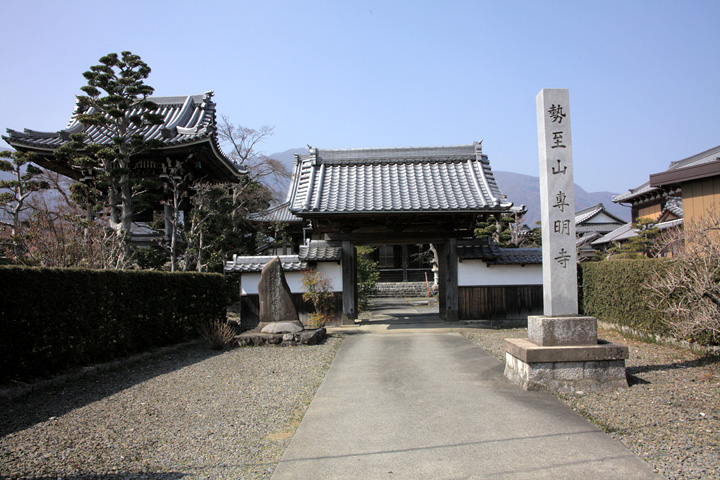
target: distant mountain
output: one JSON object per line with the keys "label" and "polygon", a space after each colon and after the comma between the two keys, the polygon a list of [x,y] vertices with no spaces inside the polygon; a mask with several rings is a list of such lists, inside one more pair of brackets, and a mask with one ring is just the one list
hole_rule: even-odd
{"label": "distant mountain", "polygon": [[[268,155],[268,157],[272,158],[281,162],[285,166],[291,174],[292,172],[293,163],[295,154],[308,154],[308,148],[295,148],[281,152]],[[278,188],[282,188],[285,193],[289,187],[290,179],[282,180],[283,181],[278,182]]]}
{"label": "distant mountain", "polygon": [[[503,171],[495,171],[494,174],[501,191],[506,195],[508,200],[518,206],[524,204],[529,210],[524,222],[532,228],[540,219],[540,206],[539,177]],[[621,206],[612,202],[612,197],[618,193],[606,192],[588,192],[575,183],[575,202],[577,211],[602,203],[608,211],[625,220],[630,222],[630,212],[629,208]],[[294,148],[268,156],[280,161],[291,171],[295,154],[308,154],[308,148]]]}
{"label": "distant mountain", "polygon": [[[540,206],[539,177],[503,171],[494,171],[495,178],[502,192],[506,195],[508,200],[512,202],[517,206],[524,204],[529,209],[524,222],[532,228],[540,218]],[[602,203],[609,212],[626,221],[630,221],[630,209],[612,202],[612,197],[618,193],[606,192],[588,192],[575,183],[575,202],[577,211]]]}

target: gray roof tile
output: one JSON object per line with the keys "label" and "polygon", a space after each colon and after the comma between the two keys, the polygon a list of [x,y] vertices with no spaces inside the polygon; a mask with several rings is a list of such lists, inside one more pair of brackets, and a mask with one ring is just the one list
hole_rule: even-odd
{"label": "gray roof tile", "polygon": [[340,150],[322,150],[311,148],[309,155],[297,155],[289,199],[291,211],[299,215],[318,213],[330,214],[411,212],[506,211],[512,206],[501,192],[494,178],[487,157],[481,153],[477,144],[463,146]]}
{"label": "gray roof tile", "polygon": [[[209,142],[218,163],[217,167],[223,171],[228,179],[237,178],[242,172],[223,153],[217,141],[216,128],[216,105],[212,100],[213,91],[199,95],[164,97],[152,97],[148,98],[159,106],[154,112],[163,115],[164,121],[161,125],[140,127],[135,133],[142,134],[145,139],[162,140],[165,148],[173,148],[184,145],[202,142]],[[76,113],[93,113],[94,109],[83,110],[78,102],[66,129],[56,132],[40,132],[26,129],[22,132],[7,129],[8,135],[2,138],[14,147],[52,151],[69,141],[69,134],[84,132],[91,143],[109,144],[112,140],[97,126],[85,127],[76,120]],[[130,111],[128,115],[140,114],[145,110],[137,108]]]}
{"label": "gray roof tile", "polygon": [[471,241],[459,241],[457,245],[458,260],[471,259],[480,259],[490,264],[511,265],[538,264],[542,264],[542,252],[541,248],[508,248],[500,247],[496,244],[480,240],[475,240]]}
{"label": "gray roof tile", "polygon": [[303,261],[340,261],[342,258],[342,247],[333,243],[330,243],[322,241],[312,241],[307,245],[302,245],[299,249],[299,259]]}
{"label": "gray roof tile", "polygon": [[[226,273],[246,273],[261,272],[264,266],[277,256],[239,256],[235,255],[232,260],[226,262],[224,269]],[[299,259],[298,255],[285,255],[279,256],[283,271],[288,272],[306,271],[308,268],[307,264]]]}
{"label": "gray roof tile", "polygon": [[286,223],[301,223],[304,221],[289,211],[289,202],[286,202],[277,206],[262,212],[254,213],[248,215],[248,220],[254,222],[271,223],[275,222]]}

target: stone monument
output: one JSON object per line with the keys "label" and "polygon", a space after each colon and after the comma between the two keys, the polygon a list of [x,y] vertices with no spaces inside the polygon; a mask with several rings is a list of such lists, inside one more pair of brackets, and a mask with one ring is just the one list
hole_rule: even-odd
{"label": "stone monument", "polygon": [[292,294],[285,277],[283,270],[281,261],[279,257],[275,257],[264,266],[261,272],[261,277],[258,284],[259,302],[259,320],[261,324],[265,323],[284,322],[296,323],[300,325],[298,314],[292,299]]}
{"label": "stone monument", "polygon": [[528,390],[595,391],[627,387],[625,372],[625,360],[628,356],[628,347],[597,340],[597,318],[578,315],[574,189],[569,95],[567,89],[543,89],[536,98],[537,110],[540,171],[544,315],[528,317],[528,339],[506,339],[506,377]]}
{"label": "stone monument", "polygon": [[258,285],[259,301],[259,325],[252,330],[244,333],[237,337],[240,346],[289,343],[315,344],[325,339],[326,335],[326,328],[305,330],[299,319],[298,313],[293,301],[292,293],[287,283],[280,258],[276,256],[263,267]]}

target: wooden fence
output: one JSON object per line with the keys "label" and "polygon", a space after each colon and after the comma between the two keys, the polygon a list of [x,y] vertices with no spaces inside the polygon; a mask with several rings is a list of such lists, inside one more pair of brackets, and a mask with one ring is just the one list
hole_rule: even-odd
{"label": "wooden fence", "polygon": [[543,285],[512,285],[510,286],[483,286],[459,287],[458,297],[459,315],[459,320],[526,320],[528,315],[543,315]]}

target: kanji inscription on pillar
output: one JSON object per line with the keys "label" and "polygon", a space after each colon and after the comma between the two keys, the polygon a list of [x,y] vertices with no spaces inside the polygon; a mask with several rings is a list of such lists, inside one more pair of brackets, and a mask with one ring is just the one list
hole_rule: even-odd
{"label": "kanji inscription on pillar", "polygon": [[577,291],[577,259],[575,243],[576,238],[574,216],[575,211],[569,94],[567,89],[543,89],[536,97],[538,128],[543,267],[544,314],[548,316],[573,315],[578,314]]}

